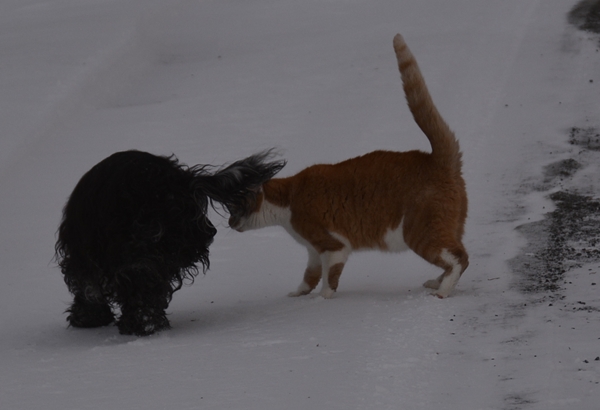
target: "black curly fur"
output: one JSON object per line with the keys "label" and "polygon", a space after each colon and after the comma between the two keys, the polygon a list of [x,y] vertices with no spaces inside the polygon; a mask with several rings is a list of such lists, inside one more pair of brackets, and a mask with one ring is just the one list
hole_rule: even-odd
{"label": "black curly fur", "polygon": [[265,162],[272,156],[269,150],[237,162],[211,175],[209,166],[188,167],[179,163],[175,156],[165,157],[138,151],[127,151],[114,154],[97,164],[80,179],[64,208],[55,249],[57,262],[63,274],[66,285],[74,297],[67,320],[73,327],[93,327],[106,325],[114,321],[113,308],[119,307],[121,314],[117,322],[120,334],[147,335],[169,327],[165,312],[174,292],[181,288],[186,279],[192,282],[199,271],[197,265],[201,263],[204,273],[209,267],[209,247],[217,230],[206,216],[210,200],[223,203],[226,209],[255,190],[274,175],[285,165],[285,161]]}

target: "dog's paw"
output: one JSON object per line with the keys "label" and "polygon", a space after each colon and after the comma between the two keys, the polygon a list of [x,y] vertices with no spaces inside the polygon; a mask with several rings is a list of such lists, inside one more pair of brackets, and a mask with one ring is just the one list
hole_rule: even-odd
{"label": "dog's paw", "polygon": [[117,324],[120,334],[126,335],[147,336],[160,331],[170,329],[170,324],[163,310],[157,309],[137,309],[133,310],[126,310],[122,315]]}
{"label": "dog's paw", "polygon": [[72,327],[85,328],[90,328],[106,326],[113,322],[115,318],[110,308],[107,304],[101,304],[90,302],[82,298],[76,298],[75,301],[67,311],[69,314],[67,320]]}

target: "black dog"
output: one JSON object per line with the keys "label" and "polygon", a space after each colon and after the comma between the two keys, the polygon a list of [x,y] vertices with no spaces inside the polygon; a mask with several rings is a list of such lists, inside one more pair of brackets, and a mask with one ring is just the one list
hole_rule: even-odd
{"label": "black dog", "polygon": [[180,289],[185,279],[193,281],[198,272],[197,263],[202,264],[204,273],[209,267],[209,247],[217,231],[207,217],[208,204],[218,201],[228,210],[247,200],[249,192],[255,190],[272,177],[285,165],[285,161],[268,162],[272,151],[266,151],[236,162],[211,175],[209,166],[186,167],[173,156],[165,157],[137,151],[127,151],[113,154],[96,165],[80,179],[64,208],[56,245],[56,257],[67,287],[74,297],[67,320],[73,327],[95,327],[107,325],[116,320],[112,308],[119,307],[121,315],[116,323],[121,334],[147,335],[170,327],[165,312],[174,292]]}

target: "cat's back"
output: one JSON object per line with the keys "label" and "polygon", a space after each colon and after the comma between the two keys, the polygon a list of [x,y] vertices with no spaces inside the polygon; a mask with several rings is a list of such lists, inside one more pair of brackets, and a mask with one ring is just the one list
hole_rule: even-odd
{"label": "cat's back", "polygon": [[292,208],[303,213],[318,213],[327,207],[330,211],[356,215],[390,209],[403,210],[410,202],[429,199],[437,193],[441,195],[449,189],[464,186],[464,182],[456,180],[452,174],[436,165],[430,154],[418,150],[401,152],[380,150],[334,164],[319,164],[308,167],[292,177],[287,178]]}
{"label": "cat's back", "polygon": [[399,185],[417,183],[414,178],[430,178],[435,171],[435,165],[432,161],[430,154],[420,151],[412,151],[400,152],[380,150],[333,164],[317,164],[304,169],[293,177],[293,182],[297,190],[309,190],[316,194],[317,191],[328,195],[350,190],[354,191],[364,186],[375,190],[401,188]]}

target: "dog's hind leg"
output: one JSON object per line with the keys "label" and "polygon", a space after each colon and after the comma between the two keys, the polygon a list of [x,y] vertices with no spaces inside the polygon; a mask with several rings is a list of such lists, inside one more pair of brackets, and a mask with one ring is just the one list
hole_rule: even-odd
{"label": "dog's hind leg", "polygon": [[140,336],[146,336],[171,327],[164,311],[168,306],[173,289],[168,279],[157,276],[156,272],[161,270],[137,268],[129,270],[117,291],[117,302],[121,308],[121,315],[117,323],[120,334],[130,334]]}
{"label": "dog's hind leg", "polygon": [[106,326],[114,321],[114,315],[109,305],[105,302],[90,301],[80,294],[75,294],[74,301],[67,311],[69,314],[67,320],[72,327],[87,328]]}

